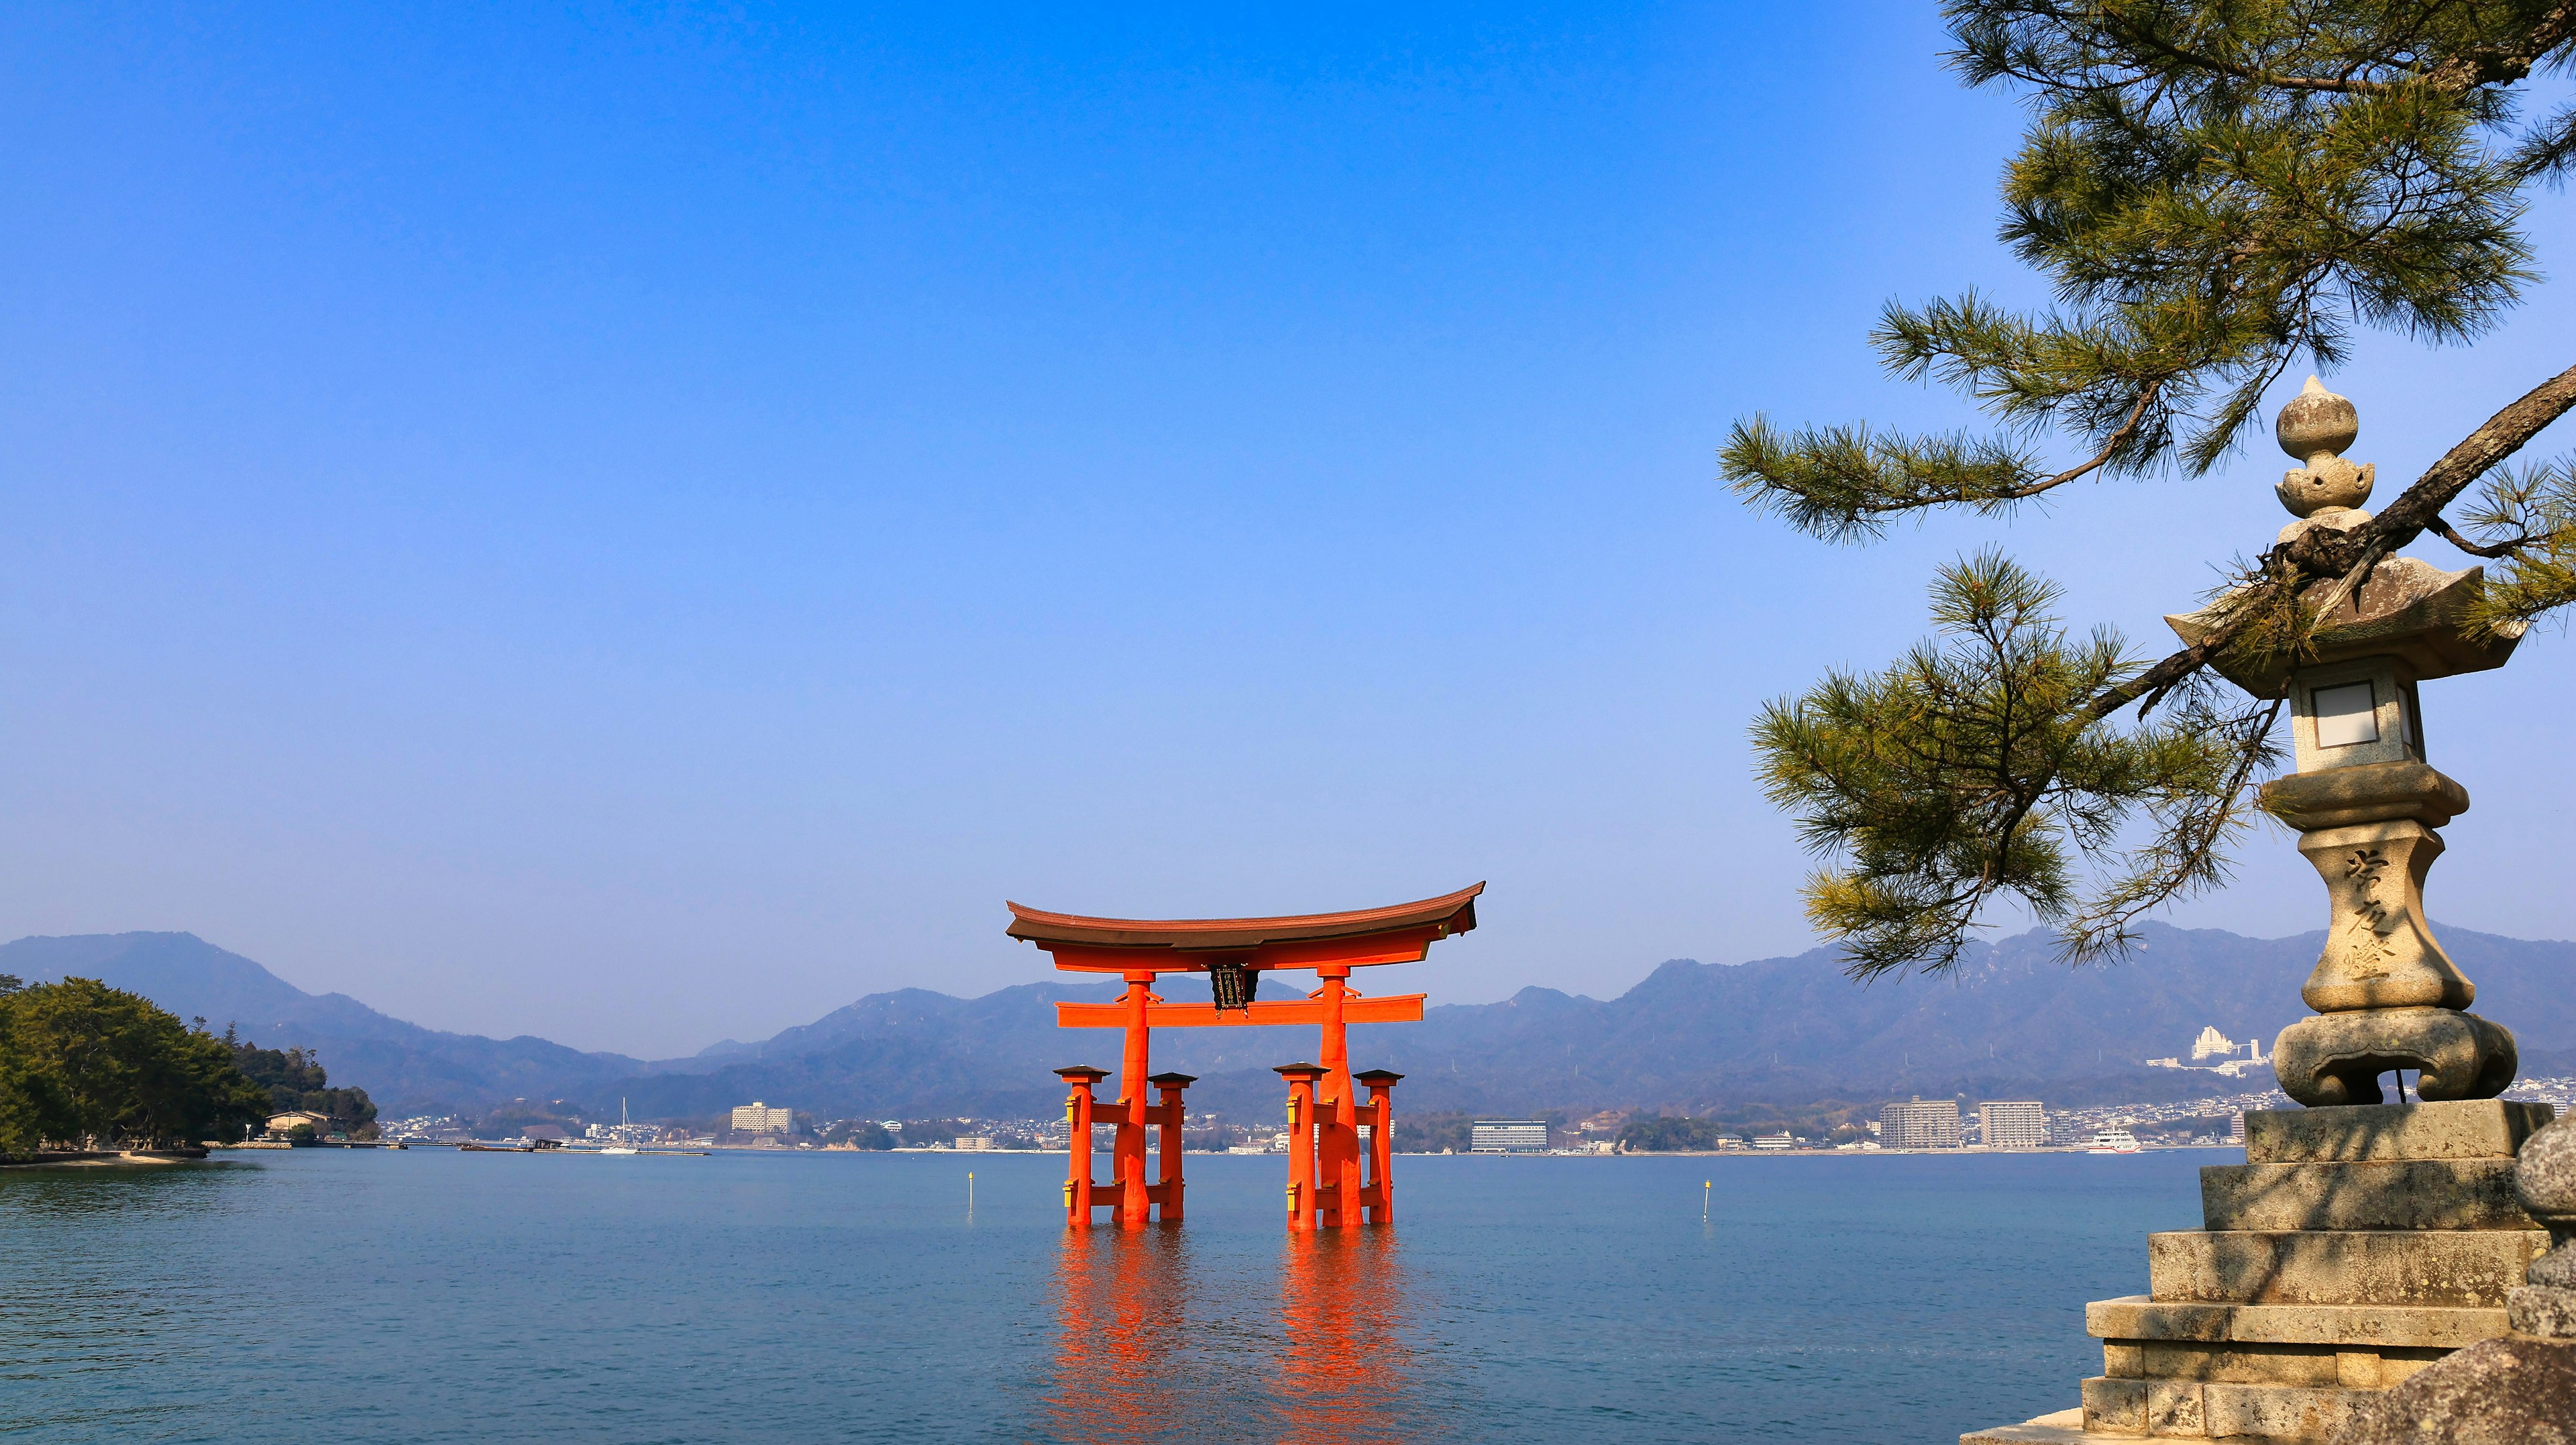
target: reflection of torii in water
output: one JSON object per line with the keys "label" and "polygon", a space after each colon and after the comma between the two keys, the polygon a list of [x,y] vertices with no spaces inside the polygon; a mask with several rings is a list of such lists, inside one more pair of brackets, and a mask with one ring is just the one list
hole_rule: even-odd
{"label": "reflection of torii in water", "polygon": [[[1420,1315],[1393,1234],[1374,1231],[1291,1235],[1281,1240],[1276,1299],[1230,1278],[1229,1259],[1196,1260],[1182,1230],[1126,1235],[1066,1231],[1058,1258],[1055,1379],[1043,1398],[1051,1438],[1091,1445],[1141,1445],[1218,1440],[1332,1441],[1342,1445],[1393,1445],[1434,1435],[1435,1402],[1425,1397],[1404,1326]],[[1245,1368],[1248,1353],[1269,1367]]]}
{"label": "reflection of torii in water", "polygon": [[[1180,1135],[1185,1074],[1149,1075],[1151,1027],[1316,1024],[1321,1032],[1319,1063],[1280,1069],[1291,1082],[1290,1228],[1300,1230],[1391,1221],[1391,1088],[1401,1076],[1377,1070],[1356,1081],[1348,1066],[1346,1024],[1421,1020],[1422,994],[1363,999],[1346,985],[1352,968],[1421,960],[1432,942],[1473,928],[1482,883],[1438,899],[1343,913],[1248,919],[1133,920],[1046,913],[1013,903],[1010,935],[1049,951],[1061,971],[1119,973],[1129,986],[1116,1004],[1058,1003],[1060,1027],[1124,1027],[1125,1043],[1117,1102],[1101,1103],[1092,1092],[1106,1072],[1089,1067],[1058,1070],[1069,1083],[1068,1223],[1089,1225],[1095,1207],[1112,1207],[1124,1227],[1143,1228],[1158,1205],[1166,1222],[1183,1218]],[[1157,974],[1208,972],[1215,1001],[1207,1006],[1167,1003],[1150,990]],[[1322,985],[1301,1001],[1256,1001],[1260,973],[1276,969],[1313,970]],[[1104,1185],[1090,1178],[1090,1126],[1096,1122],[1116,1125],[1112,1181]],[[1145,1178],[1145,1130],[1162,1128],[1162,1181]],[[1372,1126],[1374,1178],[1364,1177],[1357,1134],[1362,1122]],[[1148,1083],[1162,1096],[1148,1103]]]}

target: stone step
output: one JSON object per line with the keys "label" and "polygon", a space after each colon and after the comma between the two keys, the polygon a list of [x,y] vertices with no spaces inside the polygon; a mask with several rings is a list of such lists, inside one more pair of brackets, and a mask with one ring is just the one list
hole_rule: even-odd
{"label": "stone step", "polygon": [[2200,1173],[2205,1228],[2211,1230],[2526,1230],[2540,1227],[2520,1206],[2514,1187],[2514,1159],[2418,1159],[2351,1162],[2261,1163],[2204,1167]]}
{"label": "stone step", "polygon": [[2083,1411],[2079,1407],[2032,1419],[2022,1424],[1992,1427],[1963,1434],[1959,1445],[2095,1445],[2099,1442],[2134,1442],[2138,1437],[2131,1435],[2112,1435],[2089,1432],[2082,1427]]}
{"label": "stone step", "polygon": [[2105,1341],[2105,1376],[2113,1378],[2258,1384],[2341,1389],[2387,1389],[2451,1352],[2442,1348],[2225,1342]]}
{"label": "stone step", "polygon": [[2084,1429],[2098,1433],[2190,1438],[2233,1439],[2246,1436],[2321,1442],[2352,1415],[2376,1390],[2189,1381],[2162,1381],[2097,1377],[2081,1382]]}
{"label": "stone step", "polygon": [[2103,1340],[2225,1342],[2390,1348],[2454,1349],[2509,1332],[2506,1308],[2329,1304],[2249,1304],[2160,1301],[2141,1295],[2094,1302],[2086,1306],[2087,1333]]}
{"label": "stone step", "polygon": [[2245,1119],[2247,1158],[2250,1163],[2302,1163],[2374,1160],[2511,1159],[2527,1137],[2556,1117],[2552,1105],[2487,1099],[2392,1105],[2358,1105],[2247,1112]]}
{"label": "stone step", "polygon": [[2184,1231],[2155,1233],[2148,1240],[2151,1295],[2155,1302],[2501,1307],[2507,1290],[2523,1283],[2528,1264],[2550,1246],[2546,1231],[2409,1231]]}

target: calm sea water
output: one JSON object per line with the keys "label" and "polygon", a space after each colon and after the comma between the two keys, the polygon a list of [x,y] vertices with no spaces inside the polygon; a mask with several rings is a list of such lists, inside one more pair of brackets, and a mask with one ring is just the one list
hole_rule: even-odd
{"label": "calm sea water", "polygon": [[479,1155],[302,1149],[161,1169],[0,1172],[0,1438],[97,1442],[1302,1441],[1585,1441],[1945,1442],[1962,1430],[2068,1407],[2101,1356],[2081,1331],[2083,1301],[2144,1290],[2144,1233],[2197,1224],[2196,1167],[2229,1155],[1826,1158],[1399,1158],[1396,1227],[1298,1239],[1280,1227],[1285,1164],[1265,1157],[1191,1156],[1190,1222],[1131,1235],[1061,1228],[1059,1159],[945,1154],[658,1157]]}

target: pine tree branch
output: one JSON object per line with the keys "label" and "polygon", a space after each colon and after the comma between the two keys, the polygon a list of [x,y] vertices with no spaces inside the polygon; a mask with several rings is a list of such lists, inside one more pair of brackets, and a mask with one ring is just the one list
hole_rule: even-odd
{"label": "pine tree branch", "polygon": [[2527,533],[2495,543],[2484,544],[2473,542],[2458,532],[2444,519],[2436,515],[2426,529],[2449,542],[2459,550],[2481,558],[2494,559],[2510,556],[2531,545],[2538,539]]}
{"label": "pine tree branch", "polygon": [[2576,0],[2564,0],[2535,22],[2530,32],[2510,45],[2477,45],[2449,58],[2426,73],[2426,80],[2435,88],[2457,96],[2480,86],[2519,81],[2528,77],[2545,56],[2576,38]]}
{"label": "pine tree branch", "polygon": [[2299,573],[2309,577],[2338,576],[2351,571],[2364,552],[2374,547],[2391,554],[2434,526],[2443,510],[2471,485],[2576,406],[2576,366],[2572,366],[2505,407],[2438,459],[2399,497],[2369,523],[2346,532],[2314,527],[2275,552]]}
{"label": "pine tree branch", "polygon": [[2389,83],[2343,77],[2334,79],[2281,74],[2236,64],[2183,48],[2146,29],[2128,24],[2112,12],[2104,17],[2110,28],[2149,49],[2179,61],[2266,86],[2298,90],[2351,94],[2379,94],[2395,88]]}

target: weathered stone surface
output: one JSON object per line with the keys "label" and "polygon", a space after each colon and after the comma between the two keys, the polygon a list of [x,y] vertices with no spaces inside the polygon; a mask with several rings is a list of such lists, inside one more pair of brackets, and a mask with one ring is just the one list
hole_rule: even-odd
{"label": "weathered stone surface", "polygon": [[2140,1377],[2090,1377],[2080,1382],[2083,1427],[2089,1431],[2118,1434],[2141,1435],[2146,1434],[2148,1381]]}
{"label": "weathered stone surface", "polygon": [[[2561,1292],[2576,1292],[2576,1124],[2561,1122],[2539,1131],[2523,1147],[2517,1173],[2518,1194],[2525,1209],[2549,1229],[2557,1246],[2530,1268],[2529,1283]],[[2565,1306],[2553,1301],[2534,1300],[2535,1318],[2551,1322],[2548,1329],[2532,1329],[2532,1333],[2556,1336],[2576,1336],[2576,1329],[2562,1330],[2554,1324]]]}
{"label": "weathered stone surface", "polygon": [[2576,1445],[2576,1342],[2512,1336],[2471,1345],[2388,1392],[2363,1396],[2351,1419],[2331,1439],[2336,1445]]}
{"label": "weathered stone surface", "polygon": [[1970,1432],[1960,1437],[1960,1445],[2094,1445],[2098,1442],[2117,1440],[2124,1442],[2134,1441],[2135,1436],[2109,1436],[2087,1432],[2082,1425],[2082,1409],[2075,1408],[2039,1417],[2019,1425],[1998,1426]]}
{"label": "weathered stone surface", "polygon": [[2349,1419],[2362,1401],[2378,1394],[2376,1390],[2260,1384],[2157,1380],[2127,1380],[2099,1377],[2083,1381],[2083,1429],[2105,1435],[2198,1438],[2256,1437],[2319,1440]]}
{"label": "weathered stone surface", "polygon": [[2542,1286],[2527,1285],[2508,1292],[2508,1311],[2513,1331],[2543,1338],[2576,1338],[2576,1290]]}
{"label": "weathered stone surface", "polygon": [[2507,1312],[2502,1308],[2325,1304],[2257,1304],[2158,1302],[2142,1295],[2089,1303],[2086,1310],[2087,1332],[2108,1342],[2186,1341],[2209,1343],[2242,1342],[2385,1348],[2454,1349],[2508,1332]]}
{"label": "weathered stone surface", "polygon": [[2324,1013],[2293,1022],[2275,1038],[2273,1070],[2283,1092],[2309,1108],[2377,1104],[2383,1099],[2378,1079],[2392,1070],[2416,1070],[2418,1094],[2429,1100],[2483,1099],[2498,1096],[2514,1080],[2519,1059],[2511,1032],[2477,1015],[2430,1006]]}
{"label": "weathered stone surface", "polygon": [[2319,1389],[2212,1383],[2198,1387],[2203,1395],[2201,1414],[2209,1436],[2221,1439],[2246,1436],[2312,1440],[2324,1438],[2351,1418],[2363,1403],[2378,1396],[2378,1390]]}
{"label": "weathered stone surface", "polygon": [[2376,1160],[2511,1159],[2525,1142],[2556,1116],[2551,1104],[2475,1099],[2409,1104],[2356,1105],[2248,1112],[2245,1119],[2247,1158],[2250,1163],[2291,1163]]}
{"label": "weathered stone surface", "polygon": [[2537,1131],[2519,1151],[2524,1199],[2535,1215],[2576,1217],[2576,1126],[2566,1129]]}
{"label": "weathered stone surface", "polygon": [[2523,1283],[2529,1261],[2547,1247],[2548,1235],[2538,1231],[2197,1231],[2156,1233],[2149,1237],[2150,1286],[2154,1300],[2253,1304],[2371,1304],[2417,1306],[2502,1306],[2506,1290]]}
{"label": "weathered stone surface", "polygon": [[2200,1171],[2205,1227],[2212,1230],[2267,1230],[2532,1229],[2540,1226],[2523,1208],[2516,1192],[2514,1160],[2508,1159],[2422,1160],[2211,1166]]}
{"label": "weathered stone surface", "polygon": [[2469,808],[2469,796],[2460,784],[2424,763],[2411,758],[2288,775],[2261,786],[2260,799],[2263,809],[2302,832],[2400,818],[2412,819],[2436,829]]}
{"label": "weathered stone surface", "polygon": [[2105,1378],[2287,1385],[2314,1388],[2385,1388],[2449,1353],[2445,1349],[2384,1346],[2361,1347],[2308,1344],[2160,1342],[2113,1342],[2105,1345]]}

